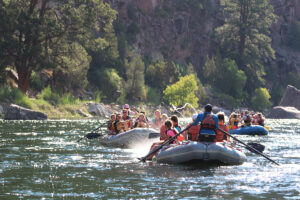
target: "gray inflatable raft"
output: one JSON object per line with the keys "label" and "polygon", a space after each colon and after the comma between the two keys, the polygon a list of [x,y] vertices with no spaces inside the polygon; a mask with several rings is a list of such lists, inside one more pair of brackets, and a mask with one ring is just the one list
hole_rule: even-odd
{"label": "gray inflatable raft", "polygon": [[239,165],[246,161],[246,155],[241,151],[231,146],[227,143],[206,143],[190,141],[189,143],[180,145],[171,145],[163,148],[156,156],[157,162],[160,163],[178,164],[185,163],[191,163],[208,162],[219,163],[227,165]]}
{"label": "gray inflatable raft", "polygon": [[106,145],[110,146],[121,147],[127,147],[129,148],[135,146],[136,144],[151,143],[159,141],[160,135],[160,133],[156,130],[149,128],[137,128],[115,135],[107,135],[102,138],[101,142]]}

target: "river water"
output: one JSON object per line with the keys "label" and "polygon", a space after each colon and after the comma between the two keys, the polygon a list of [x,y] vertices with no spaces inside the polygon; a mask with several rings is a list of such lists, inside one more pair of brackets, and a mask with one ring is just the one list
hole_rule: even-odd
{"label": "river water", "polygon": [[54,121],[0,121],[0,200],[21,199],[209,199],[300,199],[300,120],[266,120],[271,130],[268,136],[238,136],[240,140],[247,142],[259,142],[266,146],[265,154],[282,165],[276,166],[265,159],[245,150],[248,160],[243,165],[235,166],[202,166],[172,165],[152,163],[140,163],[136,157],[144,156],[148,151],[149,145],[144,144],[134,149],[126,149],[105,147],[100,144],[98,139],[77,141],[77,139],[100,125],[104,127],[105,121],[97,120],[64,120]]}

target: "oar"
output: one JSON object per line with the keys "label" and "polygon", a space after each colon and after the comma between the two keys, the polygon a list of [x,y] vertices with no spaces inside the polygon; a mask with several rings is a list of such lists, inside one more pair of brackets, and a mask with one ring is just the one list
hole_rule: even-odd
{"label": "oar", "polygon": [[281,165],[280,164],[273,160],[268,157],[254,148],[253,148],[250,146],[246,144],[230,134],[223,130],[219,128],[217,129],[222,132],[228,136],[232,138],[238,142],[244,145],[247,149],[251,150],[251,152],[253,152],[262,156],[267,159],[273,163],[277,165]]}
{"label": "oar", "polygon": [[174,136],[170,138],[170,139],[166,141],[158,147],[150,152],[145,156],[137,159],[141,160],[139,161],[145,162],[148,157],[153,154],[160,150],[161,148],[167,144],[171,143],[172,142],[181,134],[190,128],[192,126],[188,126],[188,127],[178,133]]}
{"label": "oar", "polygon": [[82,138],[81,138],[76,142],[82,141],[80,140],[84,139],[84,137],[89,138],[87,139],[92,139],[102,136],[102,134],[96,133],[94,132],[100,128],[102,127],[100,126],[96,128],[89,133],[87,134]]}

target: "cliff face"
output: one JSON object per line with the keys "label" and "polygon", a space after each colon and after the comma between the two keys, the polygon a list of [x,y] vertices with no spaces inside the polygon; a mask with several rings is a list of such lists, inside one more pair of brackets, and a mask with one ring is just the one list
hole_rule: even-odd
{"label": "cliff face", "polygon": [[[190,62],[193,64],[197,71],[200,71],[207,57],[215,54],[215,50],[218,45],[213,38],[215,28],[221,25],[224,20],[221,12],[219,0],[204,0],[199,3],[195,1],[165,0],[106,0],[111,6],[119,12],[118,21],[127,27],[126,33],[130,35],[132,27],[138,27],[138,30],[134,32],[134,39],[130,44],[138,48],[141,54],[155,58],[163,57],[167,60],[174,60],[181,64],[186,64]],[[300,73],[300,52],[291,49],[287,46],[288,34],[291,26],[295,21],[300,20],[300,0],[271,0],[271,3],[274,7],[275,13],[279,16],[278,22],[271,27],[272,46],[276,53],[276,60],[265,59],[266,70],[272,70],[275,75],[269,79],[268,88],[272,89],[274,78],[278,80],[282,79],[288,72]]]}

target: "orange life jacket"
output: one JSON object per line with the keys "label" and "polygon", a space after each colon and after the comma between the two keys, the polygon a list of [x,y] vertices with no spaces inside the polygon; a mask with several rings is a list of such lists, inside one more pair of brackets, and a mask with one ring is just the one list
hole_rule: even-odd
{"label": "orange life jacket", "polygon": [[201,124],[201,129],[208,129],[215,130],[216,126],[216,124],[213,118],[213,115],[211,114],[206,114]]}
{"label": "orange life jacket", "polygon": [[[216,138],[217,142],[222,142],[226,137],[224,133],[218,130],[216,132]],[[219,128],[224,131],[227,132],[228,132],[228,127],[226,125],[225,126],[223,122],[219,122]]]}
{"label": "orange life jacket", "polygon": [[188,132],[189,140],[196,141],[197,141],[197,138],[200,131],[200,125],[195,125],[197,126],[191,126],[188,130]]}

